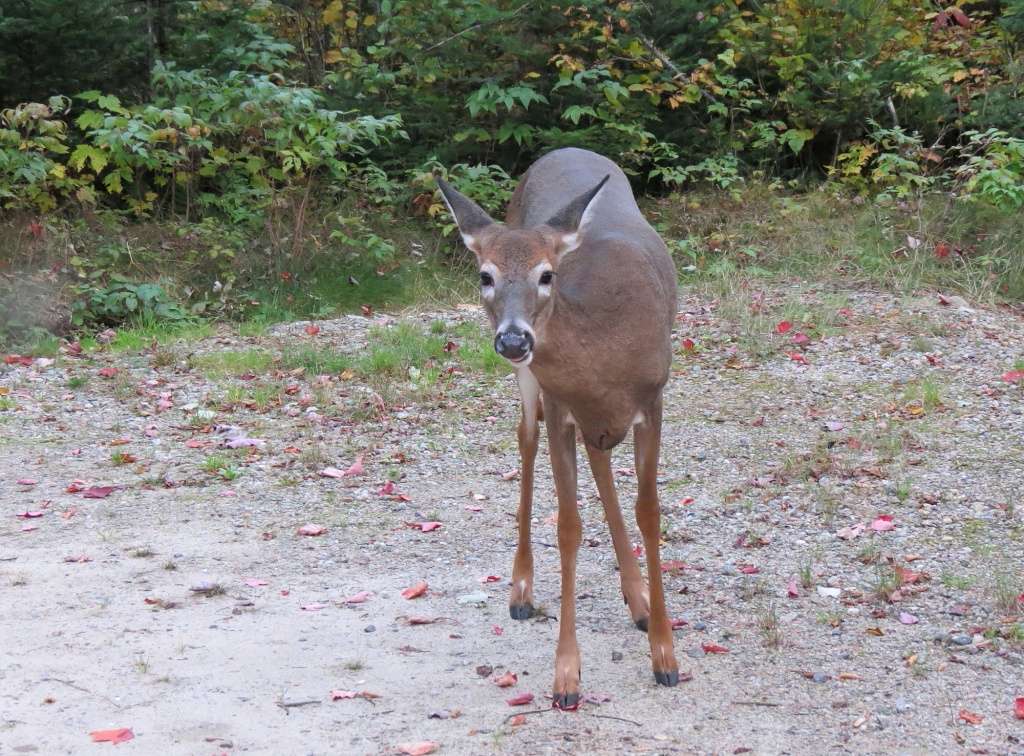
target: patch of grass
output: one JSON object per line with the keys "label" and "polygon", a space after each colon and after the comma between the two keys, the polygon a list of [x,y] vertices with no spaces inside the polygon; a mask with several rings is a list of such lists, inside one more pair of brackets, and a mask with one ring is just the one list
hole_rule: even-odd
{"label": "patch of grass", "polygon": [[912,482],[909,480],[903,480],[896,484],[895,491],[896,498],[901,504],[906,502],[910,495],[912,488]]}
{"label": "patch of grass", "polygon": [[[120,327],[109,345],[112,351],[138,351],[149,348],[155,343],[160,346],[180,340],[189,342],[207,338],[215,333],[212,324],[202,320],[178,322],[154,320],[150,321],[137,321]],[[92,339],[83,339],[81,343],[86,350],[98,348]]]}
{"label": "patch of grass", "polygon": [[877,599],[888,602],[891,601],[893,594],[899,589],[901,582],[898,575],[891,565],[880,564],[876,566],[874,585],[872,587],[872,592]]}
{"label": "patch of grass", "polygon": [[18,406],[12,398],[4,396],[0,396],[0,411],[9,411],[14,409]]}
{"label": "patch of grass", "polygon": [[881,549],[877,544],[869,543],[862,547],[858,553],[857,560],[865,564],[877,564],[881,558]]}
{"label": "patch of grass", "polygon": [[1020,608],[1019,596],[1024,595],[1024,587],[1014,575],[1002,570],[996,573],[992,590],[993,603],[997,610],[1006,614],[1016,614]]}
{"label": "patch of grass", "polygon": [[950,572],[944,571],[940,576],[940,582],[947,588],[959,590],[967,590],[975,583],[974,579],[968,576],[955,574]]}
{"label": "patch of grass", "polygon": [[774,603],[769,603],[768,607],[762,614],[758,621],[758,625],[764,644],[769,648],[776,649],[782,646],[783,642],[783,635]]}
{"label": "patch of grass", "polygon": [[332,374],[336,375],[351,367],[351,359],[348,355],[329,349],[319,348],[309,345],[287,349],[282,355],[280,364],[283,369],[290,370],[302,367],[309,376]]}
{"label": "patch of grass", "polygon": [[111,462],[116,466],[121,466],[133,463],[137,460],[134,456],[126,452],[118,451],[111,454]]}
{"label": "patch of grass", "polygon": [[166,571],[178,571],[178,565],[173,561],[169,561],[164,563],[162,569]]}
{"label": "patch of grass", "polygon": [[207,473],[217,475],[223,479],[229,481],[237,479],[243,472],[231,464],[231,460],[227,457],[219,454],[214,454],[205,458],[202,464],[202,469]]}
{"label": "patch of grass", "polygon": [[67,388],[74,390],[81,388],[88,383],[88,378],[85,376],[78,375],[80,376],[73,376],[69,378],[66,384]]}
{"label": "patch of grass", "polygon": [[932,411],[945,405],[942,399],[942,388],[937,378],[931,375],[908,384],[904,390],[903,399],[904,404],[918,403],[927,411]]}
{"label": "patch of grass", "polygon": [[413,324],[403,322],[389,328],[374,327],[369,332],[369,353],[360,358],[356,363],[357,371],[367,375],[378,375],[394,377],[407,376],[409,368],[422,366],[430,360],[441,361],[445,358],[444,348],[445,342],[441,337],[425,333],[421,328]]}
{"label": "patch of grass", "polygon": [[264,373],[270,368],[273,362],[273,357],[269,352],[259,349],[252,349],[239,351],[220,351],[194,356],[190,359],[191,366],[210,378]]}
{"label": "patch of grass", "polygon": [[129,555],[134,558],[147,558],[155,556],[155,552],[149,547],[137,547],[129,550]]}
{"label": "patch of grass", "polygon": [[814,579],[813,566],[811,563],[807,563],[800,566],[799,571],[799,578],[801,586],[805,590],[809,590],[814,587],[815,582]]}

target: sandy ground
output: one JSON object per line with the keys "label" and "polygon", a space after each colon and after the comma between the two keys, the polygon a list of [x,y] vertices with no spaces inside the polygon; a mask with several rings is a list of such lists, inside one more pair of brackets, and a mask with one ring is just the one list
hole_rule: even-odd
{"label": "sandy ground", "polygon": [[[1014,700],[1024,695],[1024,626],[1016,596],[1024,590],[1024,389],[1000,378],[1024,355],[1024,320],[1018,315],[925,294],[912,297],[794,287],[682,299],[676,343],[683,343],[667,396],[661,483],[670,614],[685,621],[675,635],[680,665],[693,679],[672,690],[654,686],[646,639],[629,621],[593,481],[583,473],[579,490],[586,537],[579,561],[578,609],[585,703],[576,714],[548,710],[558,611],[553,489],[542,447],[535,526],[536,597],[550,616],[514,623],[506,613],[517,494],[514,424],[518,409],[512,378],[456,373],[444,388],[383,406],[352,377],[272,374],[283,390],[268,407],[227,406],[222,394],[252,378],[211,378],[190,367],[190,354],[310,343],[356,354],[366,349],[371,318],[326,320],[315,337],[294,323],[250,339],[225,332],[199,343],[0,367],[0,753],[304,754],[393,753],[403,744],[433,740],[441,753],[1023,753],[1024,721],[1014,718]],[[635,490],[629,442],[615,453],[620,493],[629,510]],[[479,319],[473,307],[408,317],[418,323]],[[135,738],[118,745],[90,742],[90,731],[129,727]],[[229,455],[233,480],[205,469],[212,454]],[[334,478],[320,474],[328,466],[344,471],[361,455],[363,474]],[[422,580],[430,584],[426,596],[405,600],[400,591]],[[516,686],[500,689],[492,680],[508,670],[518,674]],[[223,450],[230,439],[257,439],[257,446]],[[510,707],[508,698],[533,693],[533,704]],[[776,325],[795,311],[792,331],[778,335]],[[296,533],[306,523],[327,529],[317,537]],[[430,533],[406,524],[441,521]],[[332,699],[332,691],[374,694]]]}

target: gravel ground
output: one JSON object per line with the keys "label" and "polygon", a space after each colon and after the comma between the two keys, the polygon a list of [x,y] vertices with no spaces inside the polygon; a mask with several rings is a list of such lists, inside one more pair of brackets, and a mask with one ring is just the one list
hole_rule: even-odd
{"label": "gravel ground", "polygon": [[[506,609],[514,540],[517,396],[512,378],[455,372],[429,390],[392,385],[386,397],[350,374],[316,376],[269,367],[258,376],[212,377],[193,367],[199,354],[308,344],[357,355],[366,349],[372,324],[483,321],[477,308],[329,321],[288,324],[248,339],[227,330],[200,342],[0,366],[0,753],[91,753],[90,732],[129,727],[133,736],[119,751],[162,754],[269,753],[394,753],[403,744],[435,741],[440,753],[1024,753],[1024,720],[1014,718],[1015,700],[1024,694],[1024,389],[1003,378],[1024,355],[1024,318],[930,293],[901,298],[882,292],[796,285],[682,296],[675,372],[667,390],[661,481],[666,587],[680,665],[693,678],[673,690],[654,686],[645,638],[628,620],[594,481],[581,474],[580,503],[585,529],[578,581],[578,626],[586,701],[576,714],[548,710],[558,611],[558,570],[552,481],[541,462],[535,511],[536,595],[548,615],[517,624]],[[626,508],[636,492],[629,441],[616,451],[617,478]],[[277,388],[269,402],[237,403],[246,388],[271,380]],[[424,580],[429,586],[420,598],[403,599],[402,591]],[[493,681],[508,671],[519,679],[504,689]],[[536,698],[522,707],[506,703],[524,692]]]}

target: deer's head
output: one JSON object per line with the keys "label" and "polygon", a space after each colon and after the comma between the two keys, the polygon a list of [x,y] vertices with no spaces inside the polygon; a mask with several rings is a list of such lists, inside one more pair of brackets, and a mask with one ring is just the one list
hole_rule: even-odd
{"label": "deer's head", "polygon": [[544,324],[550,315],[557,285],[557,273],[560,262],[581,244],[581,229],[585,226],[597,196],[610,177],[606,176],[594,188],[567,202],[564,207],[555,211],[545,224],[530,228],[511,228],[496,222],[474,202],[460,193],[441,178],[436,179],[443,198],[456,222],[465,245],[477,255],[482,300],[495,332],[494,345],[496,352],[518,366],[529,365]]}

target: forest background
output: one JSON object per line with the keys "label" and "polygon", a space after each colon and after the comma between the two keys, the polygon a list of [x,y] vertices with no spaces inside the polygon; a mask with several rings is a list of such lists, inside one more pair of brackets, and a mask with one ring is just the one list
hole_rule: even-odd
{"label": "forest background", "polygon": [[116,327],[160,331],[223,318],[262,323],[417,303],[472,299],[473,279],[431,177],[441,174],[499,218],[519,174],[543,152],[567,145],[610,155],[629,174],[646,212],[671,247],[683,284],[776,276],[833,277],[903,289],[938,285],[984,302],[1019,301],[1024,295],[1024,0],[948,3],[922,0],[707,0],[478,2],[474,0],[238,0],[2,0],[0,18],[0,347],[42,353],[55,350],[58,337]]}

